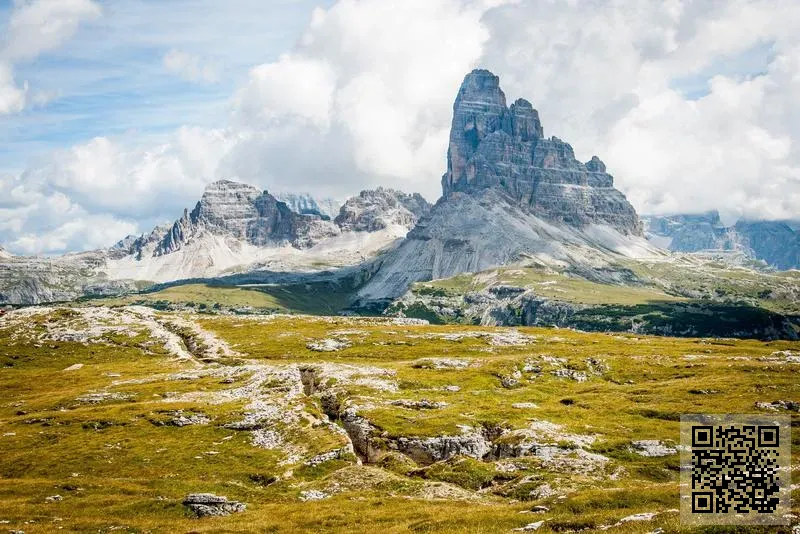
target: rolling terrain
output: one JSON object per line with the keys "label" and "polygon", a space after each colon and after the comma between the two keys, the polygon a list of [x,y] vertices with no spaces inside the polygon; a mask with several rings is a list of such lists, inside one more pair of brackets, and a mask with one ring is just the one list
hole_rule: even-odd
{"label": "rolling terrain", "polygon": [[[7,529],[40,532],[153,532],[352,531],[507,532],[539,522],[538,531],[678,532],[678,416],[690,412],[790,413],[795,424],[800,420],[800,343],[598,334],[559,329],[429,325],[409,319],[266,315],[232,316],[163,312],[136,306],[29,307],[0,317],[0,444],[0,520]],[[228,516],[198,518],[183,501],[193,493],[212,493],[247,507]],[[800,461],[800,444],[794,436],[793,463]]]}

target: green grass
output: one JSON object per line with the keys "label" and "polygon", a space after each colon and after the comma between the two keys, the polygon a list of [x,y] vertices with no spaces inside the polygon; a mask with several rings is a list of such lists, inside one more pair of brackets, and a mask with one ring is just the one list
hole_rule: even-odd
{"label": "green grass", "polygon": [[[523,346],[494,346],[488,337],[442,338],[448,334],[494,333],[505,329],[451,325],[399,325],[368,318],[206,316],[187,317],[232,346],[242,357],[213,365],[241,365],[245,359],[277,366],[343,364],[384,369],[397,391],[378,391],[367,384],[322,378],[320,386],[337,388],[346,404],[359,405],[386,444],[399,437],[458,435],[459,427],[520,429],[539,419],[562,425],[567,432],[597,436],[589,451],[607,456],[625,474],[615,479],[548,470],[536,458],[516,458],[516,472],[504,471],[501,463],[458,457],[426,467],[395,452],[376,465],[357,466],[351,456],[312,467],[285,462],[285,453],[253,446],[248,432],[222,426],[241,419],[246,402],[238,399],[209,404],[202,396],[174,402],[175,396],[187,393],[208,394],[243,386],[248,374],[229,385],[214,377],[174,380],[168,375],[197,368],[193,363],[174,360],[143,328],[132,336],[116,333],[94,343],[42,339],[47,328],[79,319],[79,310],[60,309],[13,328],[0,319],[0,518],[8,530],[86,532],[364,532],[506,532],[534,521],[547,520],[540,532],[560,532],[611,524],[630,513],[664,511],[652,521],[630,524],[611,532],[679,531],[678,515],[665,511],[678,507],[677,457],[645,458],[629,452],[631,439],[679,440],[680,413],[752,413],[757,400],[800,399],[800,367],[762,360],[778,350],[800,351],[800,343],[597,334],[539,328],[518,328],[536,339]],[[291,446],[307,447],[310,455],[342,446],[342,437],[317,422],[322,418],[318,395],[299,399],[304,411],[314,417],[289,427],[276,427]],[[210,491],[248,503],[247,512],[224,518],[193,519],[180,503],[187,492]],[[549,363],[540,363],[541,373],[524,372],[517,388],[502,387],[501,378],[544,356],[564,359],[566,367],[591,374],[585,383],[554,376]],[[167,425],[169,409],[208,415],[210,425],[181,427]],[[348,340],[352,346],[330,354],[308,350],[308,342],[331,337]],[[468,368],[437,370],[414,364],[422,358],[469,359]],[[128,398],[87,405],[75,399],[91,391],[123,392]],[[447,402],[440,409],[416,410],[388,404],[395,399]],[[339,488],[332,498],[316,502],[299,501],[301,490]],[[457,490],[472,497],[467,500],[423,498],[435,483],[453,496]],[[559,489],[558,495],[536,500],[530,492],[545,483]],[[601,374],[592,374],[587,359],[602,360],[609,368]],[[522,514],[536,504],[549,506],[547,514]],[[795,465],[800,459],[800,440],[791,447]],[[269,384],[263,390],[280,394],[281,383]],[[44,498],[59,493],[65,500],[47,504]],[[521,402],[536,403],[537,408],[512,408]],[[63,371],[78,362],[84,366],[74,371]],[[138,380],[130,383],[113,385],[116,380]]]}
{"label": "green grass", "polygon": [[349,291],[330,283],[297,284],[293,285],[253,285],[249,286],[217,285],[205,283],[192,283],[170,286],[162,289],[106,299],[93,299],[87,304],[114,306],[141,304],[163,309],[169,309],[175,307],[188,307],[207,312],[226,310],[239,310],[250,308],[262,312],[328,314],[333,314],[348,306],[352,295]]}

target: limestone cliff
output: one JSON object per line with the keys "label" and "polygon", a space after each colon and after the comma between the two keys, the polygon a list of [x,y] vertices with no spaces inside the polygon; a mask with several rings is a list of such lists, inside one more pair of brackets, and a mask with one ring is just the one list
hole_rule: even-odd
{"label": "limestone cliff", "polygon": [[641,235],[641,224],[633,207],[613,185],[613,179],[600,159],[595,156],[585,164],[578,161],[570,145],[556,137],[545,138],[539,114],[527,100],[519,99],[508,108],[497,77],[487,70],[475,70],[466,76],[455,100],[448,153],[448,168],[442,179],[443,195],[447,197],[456,191],[470,193],[487,188],[497,188],[507,194],[518,206],[543,219],[579,227],[594,223],[609,225],[624,234]]}

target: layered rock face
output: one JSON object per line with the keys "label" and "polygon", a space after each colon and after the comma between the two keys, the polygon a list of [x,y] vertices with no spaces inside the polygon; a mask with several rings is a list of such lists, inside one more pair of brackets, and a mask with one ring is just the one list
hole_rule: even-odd
{"label": "layered rock face", "polygon": [[448,154],[448,168],[442,179],[443,195],[447,197],[456,191],[469,193],[488,188],[500,189],[513,199],[514,203],[543,219],[579,227],[594,223],[609,225],[624,234],[641,235],[641,225],[634,209],[621,193],[613,187],[613,177],[606,172],[605,165],[595,156],[585,164],[576,160],[571,146],[556,137],[545,138],[538,113],[527,100],[519,99],[507,108],[505,96],[499,85],[499,78],[487,70],[475,70],[464,79],[455,102]]}
{"label": "layered rock face", "polygon": [[534,261],[558,267],[590,271],[601,265],[613,263],[615,253],[631,257],[651,256],[660,253],[643,239],[640,220],[622,193],[613,188],[613,179],[596,156],[585,164],[576,161],[571,146],[556,138],[545,139],[537,111],[526,100],[518,100],[508,107],[497,77],[486,70],[476,70],[466,76],[456,98],[447,160],[448,166],[442,180],[443,195],[427,216],[422,217],[403,243],[386,257],[377,273],[359,292],[360,302],[368,307],[402,295],[412,282],[449,277],[464,272],[473,272],[520,261]]}
{"label": "layered rock face", "polygon": [[292,211],[285,203],[280,202],[267,192],[245,184],[229,181],[218,181],[208,186],[201,199],[190,213],[185,210],[183,215],[166,234],[156,249],[155,255],[169,254],[177,250],[202,230],[213,234],[231,237],[261,247],[283,242],[288,242],[297,247],[306,247],[317,240],[338,234],[338,229],[328,221],[324,221],[319,215],[302,215]]}
{"label": "layered rock face", "polygon": [[715,251],[734,252],[741,253],[750,258],[763,261],[774,268],[783,270],[800,268],[800,233],[785,221],[739,221],[733,226],[724,226],[717,211],[712,211],[701,214],[683,214],[667,216],[652,216],[644,217],[648,237],[653,243],[673,251],[690,253]]}
{"label": "layered rock face", "polygon": [[431,206],[420,194],[406,194],[395,190],[380,187],[374,190],[364,190],[358,196],[350,198],[341,208],[335,222],[342,230],[363,231],[371,232],[381,230],[393,225],[398,225],[410,228],[414,226],[420,218],[428,214]]}

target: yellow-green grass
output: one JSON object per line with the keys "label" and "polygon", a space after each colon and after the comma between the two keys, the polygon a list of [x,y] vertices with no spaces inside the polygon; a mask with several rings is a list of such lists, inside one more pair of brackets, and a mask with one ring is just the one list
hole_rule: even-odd
{"label": "yellow-green grass", "polygon": [[99,303],[111,306],[144,303],[152,304],[160,302],[166,302],[176,304],[203,304],[210,308],[216,304],[228,307],[249,306],[261,308],[280,310],[284,309],[276,298],[264,292],[251,288],[232,286],[213,285],[202,283],[174,285],[157,291],[148,292],[109,299],[96,300],[92,303]]}
{"label": "yellow-green grass", "polygon": [[137,304],[156,306],[170,305],[189,306],[204,310],[212,311],[219,308],[232,309],[249,307],[264,312],[333,314],[346,307],[350,301],[350,292],[332,285],[306,284],[274,285],[268,284],[234,286],[203,283],[177,284],[158,290],[111,298],[93,299],[87,304],[94,305],[119,306]]}
{"label": "yellow-green grass", "polygon": [[[679,531],[678,515],[665,510],[678,508],[677,457],[644,458],[629,452],[631,439],[677,440],[680,413],[753,413],[755,401],[800,400],[800,366],[759,359],[784,350],[800,351],[800,343],[591,334],[562,329],[517,328],[534,340],[521,346],[495,346],[487,336],[447,340],[441,335],[510,332],[499,328],[389,324],[380,320],[286,316],[266,318],[203,316],[193,319],[243,355],[230,363],[248,359],[269,363],[346,363],[394,370],[398,392],[338,384],[353,403],[374,406],[360,411],[388,437],[457,434],[459,425],[523,428],[534,419],[563,424],[566,431],[599,436],[591,450],[606,455],[627,474],[615,480],[549,472],[530,460],[517,475],[501,475],[491,463],[457,459],[445,463],[407,469],[355,466],[351,460],[332,461],[313,468],[298,466],[288,478],[280,452],[253,447],[248,434],[220,427],[241,417],[243,403],[165,402],[172,394],[196,391],[212,392],[232,387],[217,379],[167,380],[167,374],[194,369],[194,363],[177,361],[143,336],[110,336],[101,344],[14,340],[15,331],[0,325],[0,520],[9,521],[4,527],[32,532],[112,532],[242,532],[507,532],[530,522],[547,520],[539,532],[594,529],[638,512],[660,511],[653,521],[629,523],[610,532]],[[605,361],[610,369],[581,383],[553,376],[545,362],[539,375],[525,372],[518,387],[504,388],[500,378],[543,356],[564,358],[568,367],[588,372],[587,357]],[[248,503],[248,511],[225,518],[194,519],[180,503],[187,492],[213,492]],[[420,499],[421,484],[441,481],[471,490],[485,488],[477,499],[464,501]],[[203,411],[214,424],[179,428],[154,424],[165,409]],[[321,453],[337,444],[320,429],[302,425],[288,430],[292,441],[305,443]],[[300,490],[326,488],[334,480],[347,489],[320,502],[300,502]],[[132,398],[91,405],[75,401],[81,394],[102,390],[130,394]],[[437,370],[417,365],[424,358],[468,359],[473,365],[465,369]],[[530,499],[529,490],[543,481],[566,487],[565,498]],[[385,403],[397,399],[444,401],[446,408],[414,411]],[[352,346],[327,354],[308,349],[308,343],[327,338],[348,340]],[[551,507],[546,514],[523,514],[536,503]],[[387,474],[380,484],[366,482],[376,469]],[[111,382],[149,377],[152,381],[114,386]],[[795,465],[800,459],[800,443],[796,435],[792,450]],[[307,411],[319,412],[316,398],[307,397]],[[515,409],[512,403],[534,402],[539,408]],[[64,500],[47,504],[44,498],[58,493]],[[57,323],[69,312],[57,312],[49,317]],[[446,385],[459,385],[460,391],[443,391]],[[534,481],[525,486],[519,479],[524,476]],[[82,369],[63,371],[78,362]],[[274,483],[264,483],[277,476],[286,477]]]}

